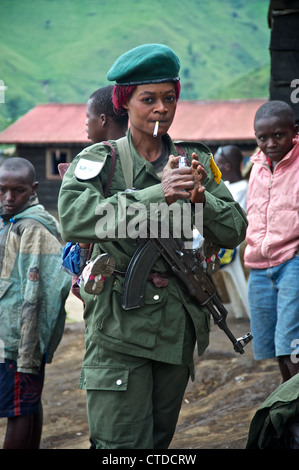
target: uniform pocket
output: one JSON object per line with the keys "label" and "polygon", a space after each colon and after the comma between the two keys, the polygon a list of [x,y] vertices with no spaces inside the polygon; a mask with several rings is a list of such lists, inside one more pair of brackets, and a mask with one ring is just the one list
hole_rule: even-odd
{"label": "uniform pocket", "polygon": [[127,389],[128,381],[129,369],[115,368],[107,368],[96,366],[83,366],[81,374],[79,388],[87,390],[97,390],[124,391]]}
{"label": "uniform pocket", "polygon": [[105,449],[118,448],[132,448],[133,437],[130,400],[127,392],[129,373],[129,369],[125,368],[120,368],[96,366],[83,366],[79,387],[87,390],[87,410],[90,433],[91,438],[97,448]]}
{"label": "uniform pocket", "polygon": [[165,303],[167,298],[167,293],[165,288],[158,288],[150,282],[146,283],[144,306],[130,310],[124,310],[121,305],[122,297],[122,278],[115,278],[112,288],[109,305],[104,314],[99,320],[97,325],[99,330],[104,334],[113,338],[129,343],[151,349],[155,346],[156,336],[160,326]]}

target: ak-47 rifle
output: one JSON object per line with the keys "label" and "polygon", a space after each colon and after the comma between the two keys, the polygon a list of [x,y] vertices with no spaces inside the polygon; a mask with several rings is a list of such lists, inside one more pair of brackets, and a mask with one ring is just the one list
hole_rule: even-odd
{"label": "ak-47 rifle", "polygon": [[211,280],[203,268],[199,260],[194,251],[185,249],[181,247],[179,241],[175,239],[169,234],[168,238],[152,237],[144,240],[137,249],[132,258],[125,275],[122,303],[123,308],[127,310],[139,307],[144,304],[144,298],[145,284],[155,262],[161,254],[169,265],[172,271],[186,286],[191,296],[195,297],[200,306],[206,306],[212,315],[215,323],[228,337],[232,343],[235,351],[241,354],[244,354],[244,348],[252,339],[251,333],[247,333],[242,337],[236,339],[228,327],[226,321],[227,311],[217,296],[215,287]]}

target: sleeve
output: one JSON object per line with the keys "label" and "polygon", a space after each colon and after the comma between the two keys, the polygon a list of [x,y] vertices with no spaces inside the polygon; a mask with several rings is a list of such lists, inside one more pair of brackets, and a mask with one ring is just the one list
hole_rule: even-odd
{"label": "sleeve", "polygon": [[18,261],[18,268],[21,281],[21,289],[22,305],[20,313],[20,338],[17,362],[19,372],[38,374],[43,356],[46,352],[49,345],[50,340],[54,323],[56,323],[56,312],[54,306],[54,300],[51,305],[51,297],[57,299],[60,297],[60,292],[49,292],[51,289],[51,279],[55,279],[60,278],[59,283],[59,289],[63,290],[67,286],[62,276],[68,278],[70,287],[70,277],[65,273],[55,275],[55,271],[59,269],[62,251],[61,246],[57,239],[45,228],[37,222],[33,222],[30,226],[28,224],[22,233]]}
{"label": "sleeve", "polygon": [[21,293],[23,301],[20,316],[20,339],[17,363],[19,372],[29,373],[33,373],[37,374],[41,363],[41,357],[39,336],[38,327],[39,297],[40,275],[40,247],[43,243],[41,239],[41,235],[40,230],[36,230],[36,226],[34,224],[31,228],[27,228],[22,232],[21,240],[18,264],[18,268],[21,280]]}

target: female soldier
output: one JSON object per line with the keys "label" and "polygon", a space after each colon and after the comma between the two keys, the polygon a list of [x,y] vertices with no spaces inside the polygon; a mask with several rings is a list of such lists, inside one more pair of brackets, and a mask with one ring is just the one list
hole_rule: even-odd
{"label": "female soldier", "polygon": [[[124,310],[121,302],[125,271],[139,243],[132,235],[132,226],[137,207],[145,208],[144,217],[149,221],[152,204],[166,204],[170,207],[177,203],[181,211],[187,203],[194,217],[196,205],[203,206],[203,236],[216,244],[233,249],[244,239],[247,223],[244,213],[233,199],[222,181],[214,178],[215,171],[209,150],[201,143],[185,143],[181,145],[191,164],[186,168],[178,168],[179,155],[167,132],[173,120],[180,89],[178,76],[180,63],[175,53],[164,45],[149,44],[135,47],[117,59],[106,77],[115,83],[114,104],[117,111],[126,110],[129,116],[130,128],[125,139],[126,147],[119,150],[119,142],[110,141],[118,156],[113,170],[110,145],[100,143],[84,149],[74,160],[64,178],[59,198],[59,213],[64,240],[94,243],[93,260],[104,251],[114,258],[116,267],[112,276],[106,279],[102,294],[94,296],[80,290],[85,303],[84,317],[86,325],[86,350],[79,387],[87,390],[87,408],[91,440],[93,447],[105,449],[167,449],[174,433],[184,393],[190,374],[193,378],[193,354],[196,341],[199,356],[203,353],[208,344],[209,330],[209,312],[204,308],[200,308],[182,287],[176,276],[167,275],[167,266],[160,257],[152,267],[160,281],[162,273],[164,282],[151,282],[156,276],[149,276],[145,290],[144,305],[131,310]],[[107,197],[103,196],[110,175],[113,174]],[[126,183],[125,177],[131,167],[132,184]],[[122,157],[128,158],[122,167]],[[127,186],[135,188],[126,192]]]}

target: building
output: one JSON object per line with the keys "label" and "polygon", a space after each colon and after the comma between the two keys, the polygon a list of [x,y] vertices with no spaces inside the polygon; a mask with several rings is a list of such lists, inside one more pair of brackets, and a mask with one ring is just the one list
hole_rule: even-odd
{"label": "building", "polygon": [[[90,144],[85,130],[86,110],[86,104],[66,104],[51,103],[36,106],[22,117],[3,131],[0,135],[0,144],[10,144],[16,147],[16,155],[30,160],[36,168],[38,180],[40,184],[38,193],[40,201],[49,210],[55,210],[61,181],[57,167],[59,163],[70,162],[82,149]],[[245,155],[250,155],[256,146],[253,128],[253,120],[256,111],[267,99],[251,99],[249,100],[210,101],[179,101],[175,118],[169,132],[172,138],[176,140],[201,141],[210,147],[211,151],[215,152],[220,145],[234,144],[239,146]]]}

